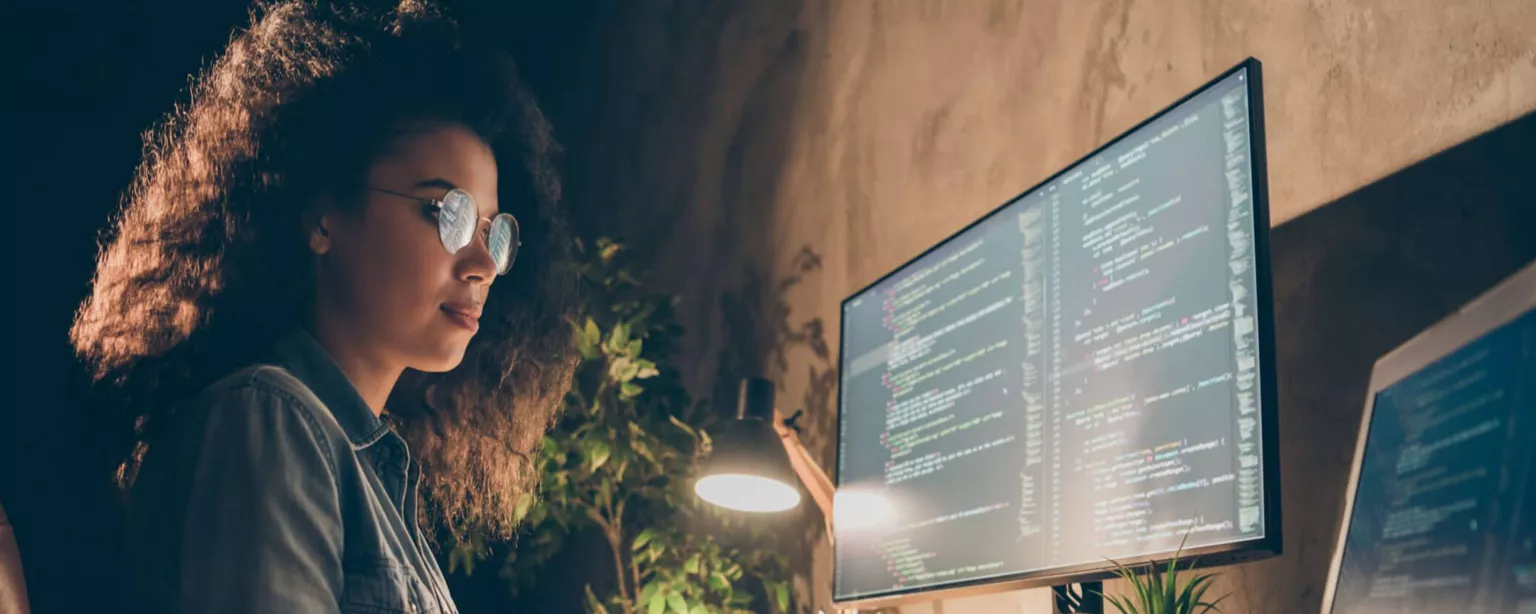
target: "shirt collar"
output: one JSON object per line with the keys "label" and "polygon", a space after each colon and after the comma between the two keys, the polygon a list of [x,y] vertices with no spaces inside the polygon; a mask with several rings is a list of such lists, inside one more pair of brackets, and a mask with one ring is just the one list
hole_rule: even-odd
{"label": "shirt collar", "polygon": [[339,424],[355,449],[370,447],[390,432],[390,427],[369,408],[345,374],[329,354],[309,332],[299,328],[282,337],[274,347],[274,357],[278,363],[306,385],[327,407]]}

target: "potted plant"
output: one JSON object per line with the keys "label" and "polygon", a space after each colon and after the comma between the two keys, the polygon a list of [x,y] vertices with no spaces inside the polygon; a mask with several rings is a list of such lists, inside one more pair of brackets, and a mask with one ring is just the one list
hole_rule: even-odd
{"label": "potted plant", "polygon": [[1197,573],[1192,571],[1195,561],[1189,561],[1181,566],[1181,556],[1185,542],[1181,541],[1180,547],[1166,565],[1162,566],[1149,562],[1142,565],[1127,566],[1110,559],[1116,567],[1116,575],[1127,582],[1133,591],[1128,595],[1101,594],[1106,601],[1122,614],[1197,614],[1220,613],[1219,605],[1228,595],[1207,602],[1205,596],[1217,574],[1208,572]]}

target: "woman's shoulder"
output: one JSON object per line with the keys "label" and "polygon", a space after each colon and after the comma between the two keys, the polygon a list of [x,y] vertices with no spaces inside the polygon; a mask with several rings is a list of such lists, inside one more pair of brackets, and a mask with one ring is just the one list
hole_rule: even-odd
{"label": "woman's shoulder", "polygon": [[206,386],[195,398],[189,409],[200,418],[198,430],[202,431],[217,423],[236,436],[241,432],[255,433],[272,429],[293,430],[284,425],[298,426],[302,425],[315,444],[324,449],[334,471],[335,451],[346,448],[346,438],[342,429],[326,406],[306,384],[281,365],[260,364],[246,367],[231,373]]}
{"label": "woman's shoulder", "polygon": [[282,366],[270,364],[254,364],[235,371],[210,383],[196,396],[195,405],[217,405],[232,398],[254,394],[273,397],[296,407],[312,410],[323,408],[323,404],[311,389],[295,375]]}

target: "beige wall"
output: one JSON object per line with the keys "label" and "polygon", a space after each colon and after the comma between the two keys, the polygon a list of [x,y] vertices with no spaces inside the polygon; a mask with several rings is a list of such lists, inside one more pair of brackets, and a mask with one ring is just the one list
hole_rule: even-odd
{"label": "beige wall", "polygon": [[[788,367],[765,366],[781,384],[785,407],[801,402],[811,414],[810,442],[827,462],[833,408],[825,386],[831,363],[798,344],[783,345],[783,331],[820,317],[836,352],[838,301],[1012,196],[1054,172],[1245,57],[1264,62],[1273,221],[1283,223],[1442,149],[1517,118],[1536,107],[1536,4],[1527,0],[1192,0],[960,1],[784,0],[734,3],[701,1],[618,3],[607,43],[602,113],[592,118],[595,148],[579,165],[577,194],[606,214],[598,226],[644,239],[636,247],[655,254],[661,285],[684,294],[683,317],[692,334],[690,376],[697,389],[708,390],[717,352],[743,340],[719,307],[719,296],[787,275],[805,247],[821,259],[802,283],[758,301],[756,350],[784,349]],[[1339,493],[1324,489],[1321,506],[1286,500],[1287,554],[1283,558],[1228,570],[1223,588],[1237,591],[1227,612],[1292,613],[1317,609]],[[908,613],[1047,612],[1047,593],[1039,590],[903,608]],[[826,602],[828,558],[823,544],[802,584]],[[1346,455],[1341,438],[1318,456]]]}

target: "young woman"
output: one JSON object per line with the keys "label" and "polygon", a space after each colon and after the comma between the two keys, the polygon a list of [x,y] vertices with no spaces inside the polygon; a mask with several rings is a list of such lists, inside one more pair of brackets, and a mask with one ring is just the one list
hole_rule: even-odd
{"label": "young woman", "polygon": [[528,456],[561,404],[575,363],[567,327],[575,293],[548,125],[507,58],[457,45],[451,24],[413,1],[382,14],[297,0],[264,4],[254,22],[194,84],[190,101],[150,134],[143,162],[100,256],[91,294],[77,316],[71,339],[132,434],[118,477],[129,492],[129,583],[140,606],[158,612],[455,612],[427,537],[434,527],[462,528],[472,522],[505,531],[519,497],[530,488]]}

